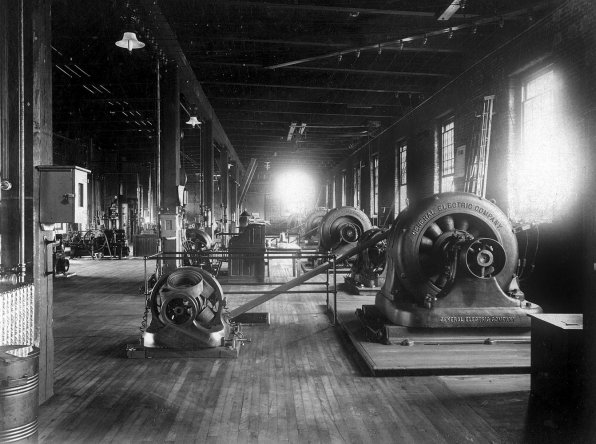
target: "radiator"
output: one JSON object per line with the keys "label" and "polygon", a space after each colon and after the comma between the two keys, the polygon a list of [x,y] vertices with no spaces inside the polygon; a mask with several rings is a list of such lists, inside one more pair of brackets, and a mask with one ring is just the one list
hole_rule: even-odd
{"label": "radiator", "polygon": [[0,346],[7,345],[30,345],[34,343],[34,308],[35,304],[34,295],[34,287],[32,283],[27,285],[23,285],[7,291],[0,291]]}

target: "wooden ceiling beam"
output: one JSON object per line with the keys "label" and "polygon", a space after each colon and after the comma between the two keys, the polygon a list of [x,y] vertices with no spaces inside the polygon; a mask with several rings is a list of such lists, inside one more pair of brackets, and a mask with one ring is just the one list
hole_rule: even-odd
{"label": "wooden ceiling beam", "polygon": [[336,116],[344,118],[364,118],[387,119],[392,119],[398,116],[397,115],[377,114],[358,114],[350,112],[342,113],[330,113],[315,111],[290,111],[268,110],[264,109],[256,110],[246,109],[230,108],[218,107],[218,112],[222,117],[223,120],[225,114],[234,116],[240,113],[276,114],[287,114],[299,116],[311,116],[308,120],[312,120],[312,116]]}
{"label": "wooden ceiling beam", "polygon": [[423,94],[426,92],[420,88],[397,88],[392,90],[384,89],[352,88],[324,86],[300,85],[287,85],[262,83],[240,82],[216,81],[202,81],[201,85],[213,85],[234,86],[247,87],[270,88],[295,89],[310,90],[344,91],[353,92],[378,93],[405,94]]}
{"label": "wooden ceiling beam", "polygon": [[[293,65],[284,69],[289,70],[314,71],[336,72],[366,75],[376,75],[398,77],[439,77],[446,78],[453,77],[449,74],[411,71],[410,72],[400,71],[376,70],[355,69],[347,68],[318,67],[306,66],[298,66]],[[233,62],[212,62],[202,61],[200,62],[192,62],[193,65],[211,65],[226,66],[244,68],[250,68],[263,69],[263,65],[253,64],[249,64]]]}
{"label": "wooden ceiling beam", "polygon": [[[246,7],[253,7],[273,9],[292,10],[333,13],[346,14],[358,14],[381,15],[406,17],[436,21],[437,17],[435,12],[390,9],[370,8],[365,7],[366,2],[362,2],[362,7],[352,5],[349,7],[312,4],[288,3],[278,3],[266,1],[232,0],[208,0],[213,3],[226,4],[231,6]],[[470,14],[454,14],[451,18],[458,19],[466,19],[477,16]]]}

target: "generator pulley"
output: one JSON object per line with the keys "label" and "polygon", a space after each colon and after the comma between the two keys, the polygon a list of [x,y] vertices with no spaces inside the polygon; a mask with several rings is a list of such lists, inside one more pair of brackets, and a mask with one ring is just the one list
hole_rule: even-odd
{"label": "generator pulley", "polygon": [[320,233],[319,250],[324,251],[330,251],[338,255],[340,255],[354,247],[364,232],[371,229],[372,225],[366,214],[354,207],[346,206],[333,209],[326,214],[321,221],[319,232]]}

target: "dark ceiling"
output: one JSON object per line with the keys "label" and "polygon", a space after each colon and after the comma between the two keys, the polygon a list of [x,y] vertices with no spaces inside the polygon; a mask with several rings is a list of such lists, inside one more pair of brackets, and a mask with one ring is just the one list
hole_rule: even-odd
{"label": "dark ceiling", "polygon": [[[52,2],[54,82],[54,123],[56,158],[86,157],[90,145],[112,154],[119,161],[149,162],[155,154],[157,61],[185,59],[202,88],[243,166],[255,157],[261,170],[289,165],[323,171],[340,162],[493,49],[510,40],[552,9],[552,1],[488,0],[378,0],[287,0],[265,1],[205,0],[57,1]],[[115,46],[114,42],[133,27],[147,47],[130,53]],[[186,168],[199,168],[198,145],[182,142]],[[182,96],[181,125],[187,136],[198,130],[185,125],[188,110],[199,98]],[[438,20],[451,4],[460,7],[449,20]]]}

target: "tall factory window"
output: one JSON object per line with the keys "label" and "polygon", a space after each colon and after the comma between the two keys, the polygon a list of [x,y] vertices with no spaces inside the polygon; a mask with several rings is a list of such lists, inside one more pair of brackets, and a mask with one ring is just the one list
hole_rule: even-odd
{"label": "tall factory window", "polygon": [[353,201],[354,207],[359,208],[360,208],[360,196],[361,174],[361,169],[359,163],[354,169],[353,173],[354,177],[353,178],[354,188]]}
{"label": "tall factory window", "polygon": [[372,218],[377,217],[378,211],[379,180],[379,159],[378,154],[372,155],[370,166],[371,188],[371,208],[370,212]]}
{"label": "tall factory window", "polygon": [[514,173],[510,191],[511,201],[511,218],[519,222],[551,222],[556,214],[564,211],[573,199],[580,168],[579,162],[574,158],[573,145],[573,132],[564,124],[560,110],[558,85],[555,72],[551,69],[529,77],[522,83],[521,96],[521,141],[519,153],[516,153],[516,161],[512,166]]}
{"label": "tall factory window", "polygon": [[347,177],[346,179],[347,174],[346,170],[342,170],[341,177],[341,206],[345,206],[347,203]]}
{"label": "tall factory window", "polygon": [[407,197],[407,143],[403,141],[398,143],[395,152],[395,169],[396,173],[395,182],[395,200],[394,202],[396,215],[406,207],[407,203],[406,201]]}
{"label": "tall factory window", "polygon": [[337,207],[336,202],[336,179],[334,175],[331,185],[331,208],[335,208]]}
{"label": "tall factory window", "polygon": [[441,178],[441,184],[440,192],[454,191],[454,168],[455,160],[454,137],[454,124],[453,117],[443,123],[441,127],[441,166],[440,170]]}

